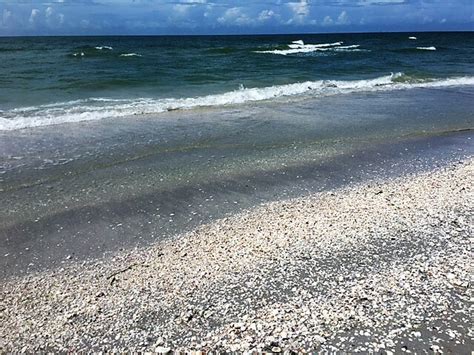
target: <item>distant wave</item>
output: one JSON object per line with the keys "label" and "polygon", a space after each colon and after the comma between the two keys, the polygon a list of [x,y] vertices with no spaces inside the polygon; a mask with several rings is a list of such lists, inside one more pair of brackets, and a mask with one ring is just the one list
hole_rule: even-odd
{"label": "distant wave", "polygon": [[203,107],[219,106],[252,102],[299,95],[324,96],[360,92],[383,91],[417,88],[474,85],[474,76],[449,78],[445,79],[425,79],[413,78],[400,73],[389,75],[367,80],[331,80],[309,81],[298,83],[258,88],[241,88],[237,90],[224,93],[190,98],[179,98],[157,99],[150,98],[126,99],[93,98],[38,106],[19,108],[4,111],[0,111],[0,130],[12,130],[71,122],[77,122],[144,114],[155,114],[167,111]]}
{"label": "distant wave", "polygon": [[416,47],[417,50],[435,51],[437,50],[437,48],[433,46],[429,46],[431,47]]}
{"label": "distant wave", "polygon": [[98,46],[80,46],[73,49],[72,53],[69,53],[68,56],[77,58],[87,57],[85,58],[92,57],[100,58],[104,57],[119,56],[115,52],[113,47],[109,46],[102,45]]}
{"label": "distant wave", "polygon": [[302,46],[304,45],[304,41],[302,40],[295,40],[297,41],[293,41],[292,44],[300,45]]}
{"label": "distant wave", "polygon": [[447,48],[441,47],[436,47],[432,46],[428,47],[429,46],[424,47],[421,46],[417,47],[411,47],[393,48],[388,50],[392,52],[399,53],[416,54],[423,55],[422,51],[423,52],[428,51],[435,51],[444,50]]}
{"label": "distant wave", "polygon": [[96,46],[95,49],[100,50],[105,50],[103,49],[109,50],[113,50],[113,47],[109,46]]}
{"label": "distant wave", "polygon": [[108,57],[112,56],[125,57],[141,57],[142,55],[135,53],[129,53],[115,54],[111,51],[113,51],[113,47],[109,46],[98,46],[94,47],[80,47],[74,52],[69,55],[76,58],[89,57]]}
{"label": "distant wave", "polygon": [[102,45],[98,46],[82,46],[76,47],[72,53],[68,55],[70,56],[75,57],[101,57],[115,55],[117,55],[113,53],[113,47],[105,45]]}
{"label": "distant wave", "polygon": [[142,55],[135,53],[127,53],[123,54],[120,54],[120,57],[141,57]]}
{"label": "distant wave", "polygon": [[302,53],[308,53],[320,51],[324,52],[327,51],[360,51],[359,49],[360,45],[356,45],[342,46],[343,42],[339,42],[318,44],[306,44],[301,40],[297,40],[287,45],[287,49],[283,49],[263,50],[255,51],[255,53],[264,53],[282,55],[286,56],[287,55]]}

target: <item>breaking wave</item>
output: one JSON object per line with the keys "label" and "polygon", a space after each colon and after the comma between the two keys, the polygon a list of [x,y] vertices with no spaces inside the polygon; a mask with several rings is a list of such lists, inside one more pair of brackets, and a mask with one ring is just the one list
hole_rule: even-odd
{"label": "breaking wave", "polygon": [[73,52],[68,55],[76,58],[89,57],[106,57],[117,56],[112,46],[104,45],[97,46],[84,46],[76,47]]}
{"label": "breaking wave", "polygon": [[262,53],[282,55],[286,56],[287,55],[302,53],[320,52],[335,51],[362,51],[359,49],[360,45],[353,45],[343,46],[343,42],[326,43],[318,44],[306,44],[301,40],[297,40],[287,45],[287,49],[283,49],[263,50],[255,51],[255,53]]}
{"label": "breaking wave", "polygon": [[355,92],[383,91],[429,87],[441,87],[474,85],[474,76],[458,77],[443,79],[418,79],[399,73],[366,80],[329,80],[309,81],[284,85],[280,85],[258,88],[243,88],[225,93],[189,98],[176,98],[156,99],[152,98],[126,99],[94,98],[37,106],[17,108],[0,112],[0,130],[11,130],[73,122],[96,120],[107,118],[147,114],[155,114],[167,111],[191,109],[199,107],[210,107],[245,103],[299,95],[321,96],[343,94]]}
{"label": "breaking wave", "polygon": [[113,47],[109,46],[96,46],[95,49],[100,50],[105,50],[103,49],[108,50],[113,50]]}
{"label": "breaking wave", "polygon": [[68,56],[70,56],[78,58],[87,57],[96,57],[109,56],[114,54],[112,52],[114,47],[103,45],[100,46],[84,46],[76,47],[73,52]]}
{"label": "breaking wave", "polygon": [[123,53],[125,54],[120,54],[120,57],[141,57],[142,55],[135,53]]}
{"label": "breaking wave", "polygon": [[432,46],[428,47],[416,47],[417,50],[434,51],[438,50],[437,49],[436,47]]}

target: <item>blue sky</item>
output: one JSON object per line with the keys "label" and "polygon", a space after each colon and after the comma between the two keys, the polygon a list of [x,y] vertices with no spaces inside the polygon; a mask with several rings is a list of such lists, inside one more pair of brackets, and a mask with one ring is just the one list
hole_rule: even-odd
{"label": "blue sky", "polygon": [[0,35],[120,34],[227,34],[323,32],[461,30],[474,30],[474,0],[251,0],[48,0],[0,0]]}

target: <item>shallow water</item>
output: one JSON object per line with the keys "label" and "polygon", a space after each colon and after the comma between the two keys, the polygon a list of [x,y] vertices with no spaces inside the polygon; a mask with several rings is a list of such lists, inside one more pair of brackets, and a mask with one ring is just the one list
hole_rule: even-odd
{"label": "shallow water", "polygon": [[472,156],[474,149],[471,131],[455,134],[447,133],[472,128],[474,120],[474,89],[464,86],[456,88],[424,88],[385,92],[357,93],[324,97],[299,97],[289,102],[285,100],[188,111],[175,111],[153,116],[140,116],[0,132],[1,195],[0,224],[0,249],[3,277],[61,264],[70,260],[80,260],[125,248],[148,244],[205,222],[262,202],[292,197],[375,178],[400,175]]}

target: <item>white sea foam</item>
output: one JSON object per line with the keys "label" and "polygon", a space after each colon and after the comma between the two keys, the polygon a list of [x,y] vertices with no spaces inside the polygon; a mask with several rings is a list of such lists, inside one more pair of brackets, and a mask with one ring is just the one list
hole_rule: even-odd
{"label": "white sea foam", "polygon": [[370,52],[370,50],[364,49],[359,49],[360,45],[353,45],[349,46],[342,46],[330,49],[331,51],[340,52]]}
{"label": "white sea foam", "polygon": [[292,44],[300,45],[302,46],[304,45],[304,41],[302,40],[295,40],[297,41],[293,41]]}
{"label": "white sea foam", "polygon": [[123,54],[120,54],[120,57],[141,57],[142,55],[135,53],[127,53]]}
{"label": "white sea foam", "polygon": [[289,49],[281,49],[271,50],[255,51],[255,53],[264,53],[282,55],[286,56],[287,55],[302,53],[308,53],[320,51],[322,52],[331,51],[352,51],[350,50],[358,51],[360,45],[356,45],[342,46],[343,42],[339,42],[318,44],[306,44],[302,41],[295,41],[288,45]]}
{"label": "white sea foam", "polygon": [[411,36],[407,38],[409,38],[409,40],[417,40],[417,37],[413,36]]}
{"label": "white sea foam", "polygon": [[39,106],[19,108],[6,111],[0,111],[0,130],[12,130],[65,123],[95,120],[144,114],[156,114],[170,110],[229,105],[245,103],[299,95],[322,96],[362,92],[398,90],[404,89],[430,87],[441,87],[474,85],[474,76],[431,80],[422,82],[411,79],[400,73],[366,80],[354,80],[350,81],[332,80],[314,81],[258,88],[241,88],[237,90],[220,94],[189,98],[180,98],[154,99],[150,98],[132,99],[121,99],[93,98]]}
{"label": "white sea foam", "polygon": [[358,48],[361,46],[359,45],[351,45],[347,46],[341,46],[334,48],[337,49],[349,49]]}
{"label": "white sea foam", "polygon": [[302,44],[304,45],[296,44],[290,44],[287,46],[291,49],[318,49],[332,47],[339,46],[343,44],[343,42],[333,42],[335,43],[319,44]]}
{"label": "white sea foam", "polygon": [[432,51],[436,51],[437,49],[436,47],[432,46],[428,47],[416,47],[416,49],[421,50]]}
{"label": "white sea foam", "polygon": [[109,50],[113,50],[113,47],[109,46],[96,46],[95,49],[100,50],[105,50],[103,49]]}

